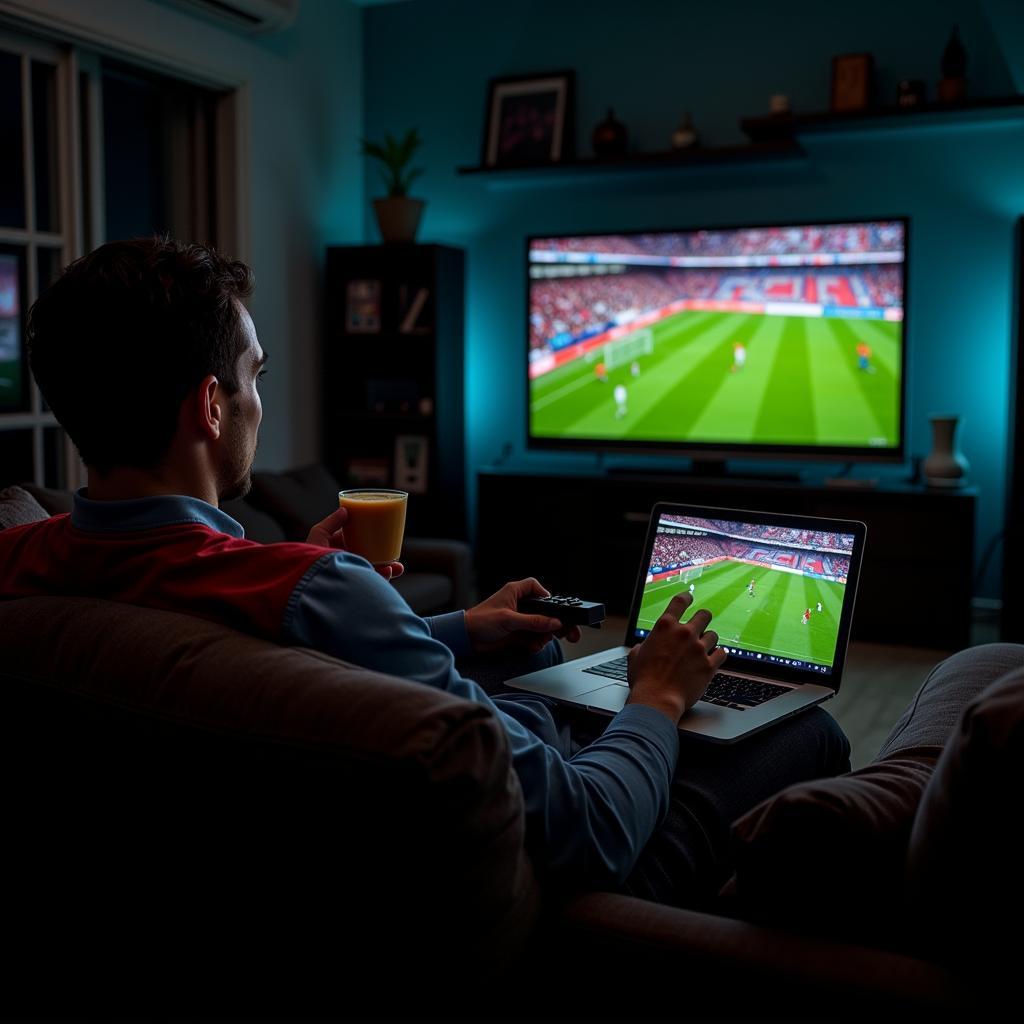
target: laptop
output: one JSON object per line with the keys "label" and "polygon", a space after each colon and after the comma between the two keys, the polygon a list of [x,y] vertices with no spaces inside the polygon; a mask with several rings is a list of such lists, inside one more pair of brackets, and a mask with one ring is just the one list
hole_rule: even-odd
{"label": "laptop", "polygon": [[509,680],[507,686],[601,713],[616,714],[629,697],[625,665],[630,648],[644,640],[672,597],[683,590],[692,593],[694,601],[687,616],[704,607],[713,613],[711,625],[728,656],[701,699],[681,718],[680,731],[712,741],[732,743],[830,698],[839,690],[848,644],[866,531],[863,522],[698,506],[660,503],[652,510],[623,645]]}

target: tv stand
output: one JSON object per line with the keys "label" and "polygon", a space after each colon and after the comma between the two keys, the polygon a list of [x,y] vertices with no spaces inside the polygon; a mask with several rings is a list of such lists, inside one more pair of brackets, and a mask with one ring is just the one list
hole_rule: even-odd
{"label": "tv stand", "polygon": [[968,489],[944,492],[909,483],[882,483],[866,488],[733,476],[668,475],[651,471],[515,471],[503,468],[478,473],[476,550],[478,583],[482,593],[491,593],[509,580],[535,576],[554,593],[570,593],[603,603],[612,615],[628,612],[652,506],[658,501],[859,520],[867,524],[867,538],[853,629],[854,638],[952,650],[969,645],[974,554],[975,493]]}
{"label": "tv stand", "polygon": [[609,476],[634,478],[643,477],[655,479],[661,477],[671,480],[703,480],[723,482],[729,481],[744,482],[800,483],[803,478],[802,472],[793,470],[783,471],[764,469],[738,471],[729,467],[725,460],[711,459],[694,459],[688,468],[665,470],[630,466],[608,467],[607,472]]}

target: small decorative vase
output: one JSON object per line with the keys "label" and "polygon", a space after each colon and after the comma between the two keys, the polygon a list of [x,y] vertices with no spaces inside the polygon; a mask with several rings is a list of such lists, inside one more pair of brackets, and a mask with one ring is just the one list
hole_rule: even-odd
{"label": "small decorative vase", "polygon": [[628,134],[625,125],[615,119],[613,109],[609,107],[606,119],[598,124],[594,129],[592,136],[592,144],[595,155],[599,157],[613,157],[625,155],[628,142]]}
{"label": "small decorative vase", "polygon": [[672,148],[678,150],[688,148],[697,144],[698,137],[693,124],[692,116],[690,112],[686,112],[683,117],[679,125],[673,133],[671,139]]}
{"label": "small decorative vase", "polygon": [[938,97],[941,102],[950,103],[962,101],[966,98],[966,79],[967,53],[960,39],[958,26],[954,25],[942,57],[941,64],[942,77],[938,85]]}
{"label": "small decorative vase", "polygon": [[373,204],[382,241],[386,243],[410,243],[414,241],[425,204],[423,200],[402,196],[393,196],[385,198],[374,199]]}
{"label": "small decorative vase", "polygon": [[932,431],[932,450],[923,463],[922,468],[926,484],[931,487],[954,488],[964,485],[969,467],[968,462],[958,449],[956,439],[956,432],[959,421],[957,416],[936,416],[929,417]]}

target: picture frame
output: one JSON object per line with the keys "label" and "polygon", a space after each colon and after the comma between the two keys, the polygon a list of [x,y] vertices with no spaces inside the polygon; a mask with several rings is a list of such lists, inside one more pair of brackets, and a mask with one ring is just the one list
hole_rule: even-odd
{"label": "picture frame", "polygon": [[563,161],[574,156],[574,72],[567,70],[547,73],[493,78],[489,86],[486,110],[482,165],[488,167],[539,165]]}
{"label": "picture frame", "polygon": [[418,435],[400,435],[395,437],[394,472],[394,486],[411,494],[427,494],[428,474],[428,461],[429,441],[427,437]]}
{"label": "picture frame", "polygon": [[381,329],[381,281],[372,279],[351,279],[346,284],[345,330],[351,334],[368,334],[379,333]]}
{"label": "picture frame", "polygon": [[871,107],[874,64],[873,56],[869,53],[854,53],[835,56],[832,61],[831,110],[837,113],[862,111]]}

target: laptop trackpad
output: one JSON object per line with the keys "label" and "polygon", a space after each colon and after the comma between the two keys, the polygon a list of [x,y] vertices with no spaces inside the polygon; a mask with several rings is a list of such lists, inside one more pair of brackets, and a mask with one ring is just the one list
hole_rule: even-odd
{"label": "laptop trackpad", "polygon": [[629,695],[629,689],[625,686],[613,683],[582,694],[575,698],[577,702],[591,709],[605,712],[616,713],[624,707]]}

